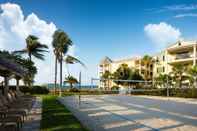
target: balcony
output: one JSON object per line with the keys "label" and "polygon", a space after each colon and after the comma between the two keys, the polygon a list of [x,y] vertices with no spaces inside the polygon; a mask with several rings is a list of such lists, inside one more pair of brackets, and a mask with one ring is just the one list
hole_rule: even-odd
{"label": "balcony", "polygon": [[190,53],[183,53],[181,54],[176,54],[175,57],[176,60],[183,59],[185,59],[192,58],[192,54]]}
{"label": "balcony", "polygon": [[168,63],[172,64],[181,63],[189,63],[193,62],[193,53],[191,52],[186,52],[188,53],[183,53],[172,55],[170,55],[172,56],[168,58]]}

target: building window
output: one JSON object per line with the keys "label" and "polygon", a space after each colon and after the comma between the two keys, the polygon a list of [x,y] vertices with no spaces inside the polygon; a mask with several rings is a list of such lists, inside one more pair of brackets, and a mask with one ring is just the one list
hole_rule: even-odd
{"label": "building window", "polygon": [[163,72],[165,72],[165,67],[163,67]]}
{"label": "building window", "polygon": [[163,54],[163,61],[165,61],[165,56]]}

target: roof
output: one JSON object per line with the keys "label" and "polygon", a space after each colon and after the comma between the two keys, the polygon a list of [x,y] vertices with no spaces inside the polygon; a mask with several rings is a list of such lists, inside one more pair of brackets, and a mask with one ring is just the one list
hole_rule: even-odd
{"label": "roof", "polygon": [[108,64],[113,62],[110,58],[106,56],[105,58],[101,60],[100,64]]}
{"label": "roof", "polygon": [[8,59],[4,58],[1,56],[0,57],[0,76],[4,76],[8,74],[12,74],[22,77],[26,74],[26,71],[27,73],[26,69],[25,69],[20,65]]}

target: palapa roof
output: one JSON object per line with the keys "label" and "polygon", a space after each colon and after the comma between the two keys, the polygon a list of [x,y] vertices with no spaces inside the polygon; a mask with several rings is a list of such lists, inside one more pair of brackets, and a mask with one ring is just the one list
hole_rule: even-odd
{"label": "palapa roof", "polygon": [[0,55],[0,76],[5,76],[9,75],[8,76],[13,75],[20,76],[18,77],[23,77],[27,72],[27,70],[20,65],[13,61],[3,57],[3,56]]}

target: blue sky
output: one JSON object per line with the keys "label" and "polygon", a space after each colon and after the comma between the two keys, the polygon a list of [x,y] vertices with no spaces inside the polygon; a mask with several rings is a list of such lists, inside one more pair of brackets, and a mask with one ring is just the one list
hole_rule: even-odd
{"label": "blue sky", "polygon": [[[86,64],[88,68],[87,70],[83,69],[78,65],[70,66],[70,69],[76,77],[80,70],[82,70],[84,84],[85,83],[89,83],[91,77],[97,77],[98,63],[104,56],[108,56],[113,59],[136,56],[136,55],[153,54],[157,52],[169,44],[174,42],[179,39],[193,40],[197,40],[196,26],[197,28],[197,2],[190,0],[130,0],[57,0],[49,0],[45,1],[35,0],[22,0],[18,1],[12,0],[7,1],[5,0],[0,0],[1,5],[4,5],[10,1],[9,7],[3,8],[1,7],[1,19],[3,18],[3,22],[0,19],[0,27],[2,23],[4,23],[3,29],[0,28],[0,40],[7,44],[0,45],[2,49],[12,50],[22,48],[22,45],[18,45],[12,41],[6,41],[2,32],[6,31],[6,37],[16,39],[16,40],[21,39],[29,33],[34,33],[43,37],[43,41],[50,43],[50,36],[55,29],[60,28],[69,34],[75,45],[71,50],[71,54],[81,59]],[[53,82],[53,67],[48,65],[53,65],[53,59],[52,54],[48,54],[45,62],[38,61],[39,70],[46,69],[46,70],[37,75],[36,82],[39,83]],[[20,22],[7,25],[7,16],[3,15],[2,14],[10,10],[13,14],[18,11],[22,11],[23,18],[21,18],[23,23],[19,29],[13,33],[12,27]],[[13,4],[18,6],[21,8],[16,10],[11,7],[14,10],[9,9]],[[42,21],[46,22],[43,27],[36,24]],[[14,21],[18,18],[9,17],[8,21]],[[33,12],[34,14],[29,21],[27,19]],[[11,29],[8,32],[6,27],[5,29],[5,24]],[[34,25],[36,29],[28,27],[30,27]],[[40,31],[35,31],[37,29]]]}

